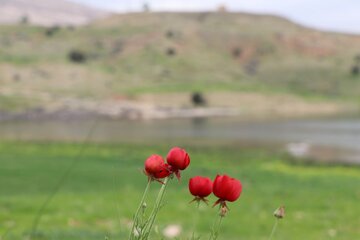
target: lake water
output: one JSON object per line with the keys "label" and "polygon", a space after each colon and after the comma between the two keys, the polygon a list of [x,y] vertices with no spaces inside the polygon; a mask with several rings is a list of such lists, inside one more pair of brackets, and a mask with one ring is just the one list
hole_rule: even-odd
{"label": "lake water", "polygon": [[287,120],[247,121],[237,118],[186,119],[157,120],[145,121],[113,120],[95,119],[89,120],[53,120],[31,121],[18,121],[0,122],[0,139],[25,140],[49,140],[72,141],[84,141],[90,135],[88,141],[105,142],[146,141],[169,141],[174,142],[178,139],[190,139],[200,141],[227,142],[225,141],[254,142],[261,144],[282,144],[286,147],[288,143],[296,144],[292,147],[296,154],[309,146],[316,146],[337,149],[345,149],[351,161],[360,162],[360,118],[354,117],[346,118],[316,119]]}

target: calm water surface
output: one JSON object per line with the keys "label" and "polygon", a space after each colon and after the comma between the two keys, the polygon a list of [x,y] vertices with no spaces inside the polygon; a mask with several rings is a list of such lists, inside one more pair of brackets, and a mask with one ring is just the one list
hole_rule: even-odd
{"label": "calm water surface", "polygon": [[100,119],[96,120],[54,120],[32,121],[18,121],[0,122],[0,139],[23,140],[50,140],[73,141],[83,141],[92,129],[90,141],[104,142],[145,141],[155,141],[159,140],[172,141],[176,141],[176,139],[190,139],[220,141],[248,141],[264,143],[305,143],[311,145],[325,146],[330,147],[347,149],[353,151],[360,151],[360,118],[352,118],[313,119],[291,120],[247,121],[237,118],[190,119],[155,120],[147,121],[111,120]]}

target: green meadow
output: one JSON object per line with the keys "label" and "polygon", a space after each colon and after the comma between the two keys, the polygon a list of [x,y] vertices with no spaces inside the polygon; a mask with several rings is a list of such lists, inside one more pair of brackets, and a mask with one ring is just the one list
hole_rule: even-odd
{"label": "green meadow", "polygon": [[[197,211],[195,205],[188,204],[192,198],[187,189],[188,179],[195,175],[203,175],[213,178],[218,174],[226,173],[241,180],[243,184],[243,193],[238,201],[229,204],[230,212],[223,222],[220,239],[267,240],[275,220],[271,213],[282,204],[286,206],[286,216],[280,223],[273,239],[281,240],[326,239],[334,239],[349,240],[360,239],[359,217],[360,209],[360,169],[355,167],[300,164],[281,151],[252,147],[242,148],[233,143],[228,146],[203,145],[197,143],[184,146],[190,154],[191,162],[189,168],[182,172],[182,182],[172,179],[166,195],[166,202],[158,217],[152,239],[162,239],[162,231],[167,225],[176,224],[181,226],[182,232],[178,239],[188,239],[194,227],[203,240],[209,237],[209,231],[217,213],[217,209],[204,205],[200,208],[200,222],[194,222]],[[147,144],[142,143],[124,144],[86,144],[42,142],[35,143],[19,142],[0,142],[0,238],[9,240],[26,239],[31,230],[35,216],[41,205],[53,190],[67,169],[72,168],[57,193],[43,213],[37,229],[36,240],[45,239],[77,240],[82,239],[127,239],[130,221],[140,199],[147,180],[142,172],[143,162],[151,154],[156,153],[165,156],[171,146],[163,143]],[[160,187],[160,183],[153,183],[147,203],[148,212]],[[212,196],[209,200],[212,204],[217,199]]]}

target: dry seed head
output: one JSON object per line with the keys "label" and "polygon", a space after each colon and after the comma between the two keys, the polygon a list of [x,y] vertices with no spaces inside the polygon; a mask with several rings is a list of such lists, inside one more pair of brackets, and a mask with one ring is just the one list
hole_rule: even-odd
{"label": "dry seed head", "polygon": [[275,210],[274,215],[276,218],[281,219],[285,217],[285,207],[283,206],[281,206]]}

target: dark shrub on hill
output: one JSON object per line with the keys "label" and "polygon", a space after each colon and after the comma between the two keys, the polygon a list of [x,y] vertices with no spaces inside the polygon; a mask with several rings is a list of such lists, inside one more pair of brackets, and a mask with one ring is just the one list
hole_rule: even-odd
{"label": "dark shrub on hill", "polygon": [[217,12],[222,13],[226,13],[227,12],[227,8],[226,5],[222,4],[217,7]]}
{"label": "dark shrub on hill", "polygon": [[151,9],[149,3],[144,3],[143,6],[143,12],[147,13],[151,11]]}
{"label": "dark shrub on hill", "polygon": [[191,96],[191,100],[194,106],[202,106],[206,105],[206,100],[202,93],[200,92],[193,92]]}
{"label": "dark shrub on hill", "polygon": [[47,28],[45,31],[45,35],[49,37],[53,36],[54,34],[60,30],[60,27],[58,26],[54,26]]}
{"label": "dark shrub on hill", "polygon": [[86,62],[87,58],[87,56],[81,51],[77,50],[73,50],[68,54],[68,58],[71,62],[78,63],[82,63]]}
{"label": "dark shrub on hill", "polygon": [[360,67],[356,65],[352,67],[351,69],[351,73],[354,77],[355,76],[359,75],[360,71]]}
{"label": "dark shrub on hill", "polygon": [[172,30],[168,30],[167,32],[166,30],[165,36],[170,39],[171,38],[173,38],[175,34]]}
{"label": "dark shrub on hill", "polygon": [[233,49],[232,52],[233,57],[236,58],[240,57],[242,53],[242,49],[238,47],[237,47]]}
{"label": "dark shrub on hill", "polygon": [[20,20],[20,24],[27,25],[29,22],[29,17],[26,15],[25,15],[21,17]]}
{"label": "dark shrub on hill", "polygon": [[174,48],[169,47],[171,48],[167,48],[166,53],[168,56],[175,56],[176,54],[176,49]]}
{"label": "dark shrub on hill", "polygon": [[358,64],[360,64],[360,54],[359,54],[354,57],[354,61]]}

